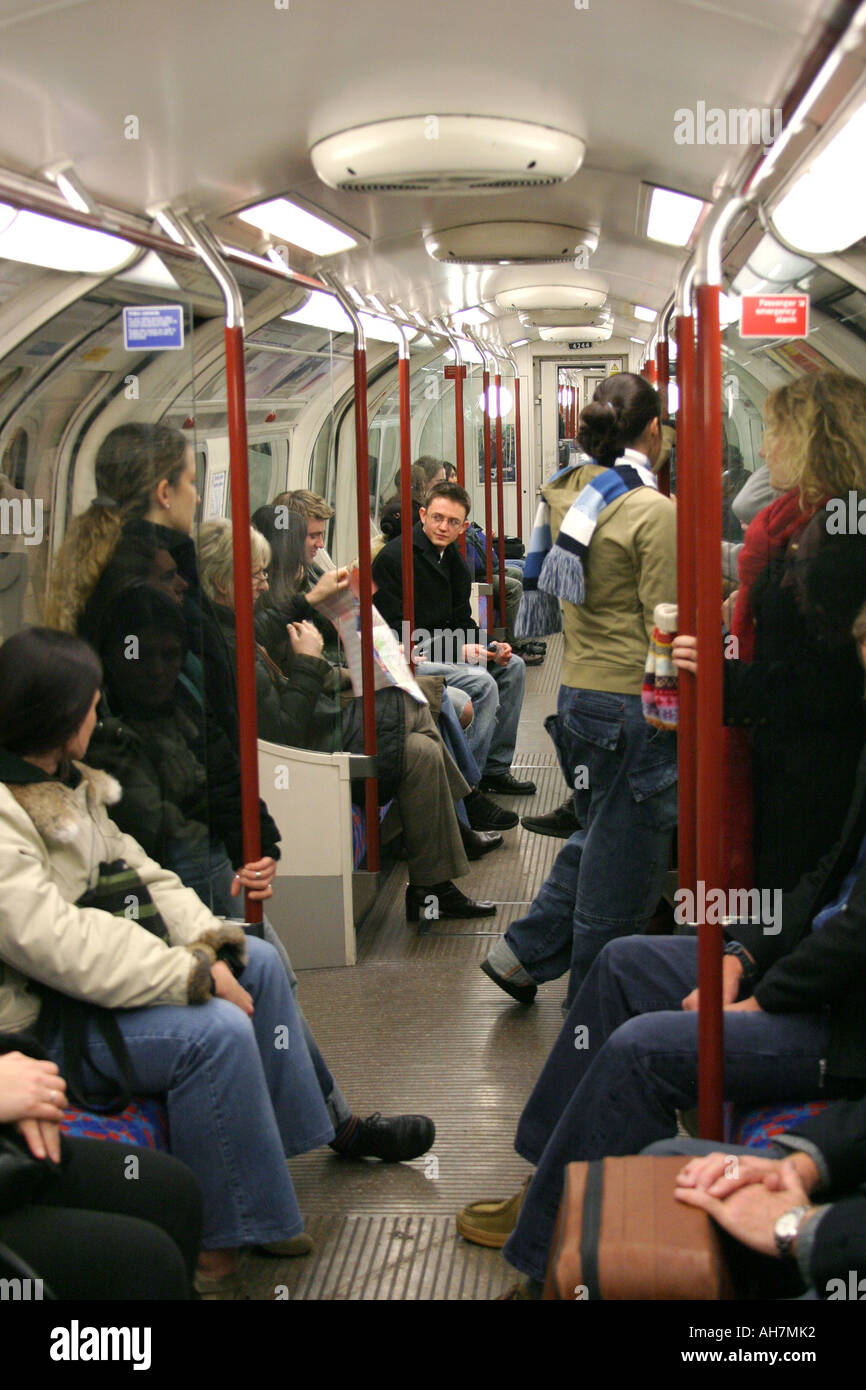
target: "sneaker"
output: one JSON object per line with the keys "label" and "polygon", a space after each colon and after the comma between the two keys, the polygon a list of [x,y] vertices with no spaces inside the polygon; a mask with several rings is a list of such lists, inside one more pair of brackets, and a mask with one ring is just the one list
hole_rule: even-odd
{"label": "sneaker", "polygon": [[513,828],[519,824],[519,818],[517,814],[501,808],[484,796],[477,788],[464,799],[464,805],[471,828],[478,831],[502,831]]}
{"label": "sneaker", "polygon": [[522,818],[521,823],[527,830],[538,834],[567,839],[581,828],[574,811],[573,801],[570,797],[553,811],[543,816],[528,816]]}
{"label": "sneaker", "polygon": [[523,1186],[517,1194],[507,1200],[483,1200],[470,1203],[459,1212],[456,1218],[457,1231],[468,1242],[489,1248],[502,1249],[516,1226],[524,1198],[530,1182],[528,1177]]}
{"label": "sneaker", "polygon": [[481,792],[489,792],[500,795],[530,796],[535,794],[537,786],[531,781],[520,781],[509,771],[502,774],[483,776],[480,785]]}
{"label": "sneaker", "polygon": [[386,1118],[378,1112],[360,1121],[347,1139],[335,1150],[344,1157],[353,1158],[375,1157],[385,1162],[399,1162],[414,1159],[429,1151],[435,1140],[435,1126],[432,1120],[422,1115],[400,1115]]}

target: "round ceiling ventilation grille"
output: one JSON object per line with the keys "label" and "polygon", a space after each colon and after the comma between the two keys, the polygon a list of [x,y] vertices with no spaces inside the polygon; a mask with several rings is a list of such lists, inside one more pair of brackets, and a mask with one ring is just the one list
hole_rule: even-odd
{"label": "round ceiling ventilation grille", "polygon": [[571,328],[577,325],[588,326],[594,325],[601,326],[613,321],[613,313],[607,306],[583,309],[569,309],[537,310],[529,312],[521,312],[518,316],[522,326],[532,328],[556,328],[560,327]]}
{"label": "round ceiling ventilation grille", "polygon": [[609,340],[613,333],[613,320],[605,324],[560,326],[556,327],[539,327],[538,331],[542,341],[551,342],[567,342],[571,341],[600,342]]}
{"label": "round ceiling ventilation grille", "polygon": [[550,185],[569,179],[581,165],[586,145],[579,137],[542,125],[508,118],[433,114],[378,121],[342,131],[314,143],[309,153],[318,177],[332,188],[362,192],[412,192],[465,193]]}
{"label": "round ceiling ventilation grille", "polygon": [[439,261],[455,264],[528,264],[572,261],[581,254],[587,256],[597,249],[598,233],[590,229],[562,224],[525,221],[503,221],[466,224],[426,233],[424,239],[428,254]]}

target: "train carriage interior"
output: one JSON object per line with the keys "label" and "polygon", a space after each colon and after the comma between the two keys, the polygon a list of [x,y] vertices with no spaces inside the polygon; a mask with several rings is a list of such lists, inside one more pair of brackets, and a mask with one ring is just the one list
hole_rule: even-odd
{"label": "train carriage interior", "polygon": [[[313,1250],[301,1259],[242,1254],[241,1271],[253,1299],[490,1301],[514,1283],[501,1251],[460,1237],[454,1215],[469,1202],[515,1192],[532,1170],[511,1146],[524,1104],[564,1024],[565,978],[544,979],[530,1008],[507,996],[479,969],[502,934],[529,912],[569,834],[517,825],[460,880],[470,900],[495,904],[490,916],[406,919],[407,850],[377,798],[369,740],[374,639],[369,606],[395,500],[405,509],[415,459],[454,464],[489,550],[472,576],[472,615],[494,643],[508,641],[526,656],[525,688],[510,773],[532,793],[486,795],[503,811],[548,819],[570,796],[547,725],[556,712],[571,638],[568,620],[533,650],[502,609],[506,573],[523,594],[537,505],[552,476],[590,460],[578,440],[583,409],[619,376],[653,385],[673,446],[656,482],[680,507],[680,463],[691,472],[691,549],[698,610],[736,588],[736,557],[699,575],[700,555],[743,542],[733,499],[762,467],[766,401],[782,388],[831,372],[866,381],[866,5],[815,0],[615,0],[411,4],[289,0],[239,7],[220,0],[49,3],[0,0],[0,641],[45,624],[53,602],[80,622],[85,600],[55,593],[75,523],[94,503],[117,506],[97,477],[99,453],[118,426],[167,426],[191,448],[198,500],[191,532],[228,520],[236,565],[250,561],[245,528],[251,516],[304,489],[328,504],[312,578],[347,566],[360,586],[353,693],[366,691],[363,740],[334,751],[268,736],[255,723],[252,585],[236,574],[238,748],[245,841],[261,795],[282,841],[267,917],[299,973],[302,1008],[330,1068],[359,1114],[426,1113],[436,1122],[434,1146],[406,1163],[345,1162],[325,1146],[292,1158],[288,1168]],[[152,721],[169,700],[155,665],[142,669],[164,695],[104,690],[101,719],[134,727],[149,759],[163,736]],[[803,325],[746,332],[744,304],[806,297]],[[647,933],[674,933],[673,892],[684,881],[682,826]],[[107,606],[87,630],[108,674],[121,619]],[[722,740],[721,721],[700,724],[689,757]],[[208,642],[201,614],[174,671],[186,659]],[[205,777],[197,816],[212,826],[214,785]],[[699,826],[692,836],[699,866],[714,861]],[[733,796],[730,765],[719,762],[714,787]],[[202,725],[225,690],[204,689]],[[134,583],[157,584],[145,566]]]}

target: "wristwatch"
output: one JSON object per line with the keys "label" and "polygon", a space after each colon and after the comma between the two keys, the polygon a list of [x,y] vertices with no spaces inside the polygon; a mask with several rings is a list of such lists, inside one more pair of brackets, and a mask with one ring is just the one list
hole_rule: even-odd
{"label": "wristwatch", "polygon": [[782,1214],[775,1222],[774,1231],[776,1247],[779,1255],[785,1257],[791,1254],[793,1245],[805,1217],[812,1209],[810,1205],[799,1205]]}

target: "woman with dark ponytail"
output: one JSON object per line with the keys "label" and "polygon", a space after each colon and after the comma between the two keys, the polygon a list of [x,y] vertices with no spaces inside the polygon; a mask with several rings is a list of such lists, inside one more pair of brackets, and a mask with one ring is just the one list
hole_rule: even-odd
{"label": "woman with dark ponytail", "polygon": [[564,628],[565,644],[558,708],[552,731],[563,770],[573,789],[577,830],[567,842],[527,916],[513,923],[492,949],[481,969],[520,1002],[531,1003],[537,984],[571,970],[568,998],[570,1002],[593,960],[608,940],[644,930],[660,899],[676,817],[676,734],[650,726],[642,716],[641,687],[656,604],[676,601],[676,528],[674,503],[658,491],[654,470],[662,451],[661,403],[658,394],[642,377],[624,372],[605,379],[581,413],[578,441],[588,459],[560,470],[545,485],[524,574],[524,597],[515,630],[518,636],[538,636]]}

